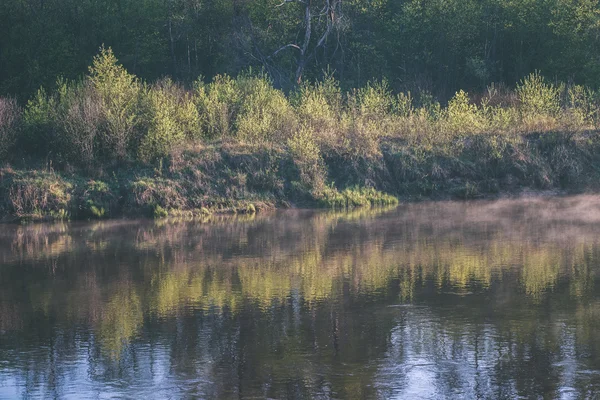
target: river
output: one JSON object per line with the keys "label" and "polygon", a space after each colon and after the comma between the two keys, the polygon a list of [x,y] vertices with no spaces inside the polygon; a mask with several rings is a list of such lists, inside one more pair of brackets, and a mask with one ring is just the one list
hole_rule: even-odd
{"label": "river", "polygon": [[484,398],[592,398],[600,393],[600,197],[590,196],[531,198],[494,201],[417,203],[390,209],[364,209],[347,212],[288,210],[253,216],[208,217],[204,220],[114,221],[0,226],[0,398],[142,398],[146,399],[213,398],[465,399]]}

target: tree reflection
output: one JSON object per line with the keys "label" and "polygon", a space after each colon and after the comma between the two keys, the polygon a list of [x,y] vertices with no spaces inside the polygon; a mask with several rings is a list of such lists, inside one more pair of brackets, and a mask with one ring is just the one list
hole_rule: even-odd
{"label": "tree reflection", "polygon": [[158,397],[167,386],[179,390],[168,395],[211,397],[328,397],[353,398],[425,395],[515,397],[535,394],[552,397],[565,390],[582,397],[600,384],[600,342],[595,333],[600,326],[598,278],[600,248],[596,221],[577,217],[578,202],[567,198],[571,217],[567,220],[539,212],[566,207],[558,200],[528,200],[498,203],[440,203],[403,206],[395,210],[373,210],[348,213],[293,212],[244,219],[144,222],[130,221],[8,227],[0,235],[0,380],[17,382],[23,394],[96,393],[109,382],[114,395],[150,394]]}

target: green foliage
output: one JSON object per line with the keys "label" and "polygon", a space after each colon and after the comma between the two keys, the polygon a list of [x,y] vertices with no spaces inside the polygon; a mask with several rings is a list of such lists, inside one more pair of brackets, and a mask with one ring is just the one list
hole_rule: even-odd
{"label": "green foliage", "polygon": [[598,121],[597,93],[590,88],[579,85],[573,85],[568,88],[567,95],[567,107],[574,119],[574,123],[579,126],[591,125],[595,126]]}
{"label": "green foliage", "polygon": [[387,81],[380,82],[369,82],[365,87],[358,90],[357,93],[357,99],[360,109],[360,113],[363,117],[381,121],[381,119],[388,117],[396,105],[396,100],[392,94]]}
{"label": "green foliage", "polygon": [[118,64],[116,57],[110,48],[106,49],[102,47],[98,55],[94,57],[92,65],[89,69],[89,78],[99,97],[102,107],[102,113],[105,124],[102,137],[102,142],[108,157],[125,158],[130,147],[135,137],[135,132],[139,119],[141,85],[135,76],[128,73],[124,67]]}
{"label": "green foliage", "polygon": [[264,76],[253,77],[241,74],[236,81],[243,99],[235,122],[238,138],[251,142],[258,141],[273,140],[288,137],[295,128],[296,122],[292,108],[283,92],[273,88],[272,83]]}
{"label": "green foliage", "polygon": [[97,180],[89,180],[85,186],[85,189],[79,200],[81,216],[88,218],[100,219],[108,217],[118,206],[117,196],[115,194],[116,191],[105,182]]}
{"label": "green foliage", "polygon": [[481,131],[485,123],[479,110],[478,109],[477,105],[471,103],[468,94],[461,89],[450,101],[447,108],[447,116],[448,128],[454,133],[461,134],[478,132]]}
{"label": "green foliage", "polygon": [[37,155],[46,155],[54,142],[54,125],[56,110],[56,100],[53,96],[49,96],[45,90],[41,87],[33,98],[29,100],[25,108],[23,120],[23,127],[24,131],[18,146],[25,151]]}
{"label": "green foliage", "polygon": [[147,131],[142,137],[139,149],[139,155],[140,159],[148,161],[167,156],[173,148],[183,143],[185,139],[194,139],[199,136],[200,124],[198,112],[190,95],[171,81],[167,79],[146,90],[144,94],[147,111],[144,117],[148,124]]}
{"label": "green foliage", "polygon": [[196,93],[195,100],[197,104],[201,122],[202,130],[208,138],[216,138],[229,136],[233,134],[233,129],[238,112],[241,105],[242,95],[236,81],[227,75],[217,75],[210,84],[206,85],[199,81],[196,84]]}
{"label": "green foliage", "polygon": [[303,126],[318,133],[322,136],[330,135],[335,130],[342,112],[343,102],[342,93],[338,82],[333,77],[329,76],[322,81],[311,84],[304,83],[295,95],[295,107],[299,116],[300,122]]}
{"label": "green foliage", "polygon": [[521,111],[527,116],[556,116],[560,110],[560,89],[551,83],[548,83],[538,71],[530,74],[521,81],[517,86],[516,92],[520,103]]}
{"label": "green foliage", "polygon": [[323,189],[326,176],[319,146],[315,139],[315,135],[313,131],[307,128],[301,128],[291,137],[287,141],[287,145],[291,156],[300,174],[300,182],[304,187],[311,188],[318,191]]}

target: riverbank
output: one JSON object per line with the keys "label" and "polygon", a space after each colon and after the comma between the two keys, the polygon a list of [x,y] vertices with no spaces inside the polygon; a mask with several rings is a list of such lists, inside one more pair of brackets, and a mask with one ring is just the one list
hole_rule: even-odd
{"label": "riverbank", "polygon": [[416,201],[430,199],[467,199],[496,197],[525,191],[594,192],[600,190],[600,131],[577,132],[517,135],[485,134],[458,138],[439,147],[391,139],[379,141],[379,146],[367,155],[358,157],[337,152],[322,152],[322,162],[313,165],[300,162],[285,147],[272,144],[243,144],[238,142],[218,141],[210,144],[182,149],[154,165],[138,163],[120,164],[92,171],[70,168],[54,169],[50,163],[27,168],[28,163],[8,165],[0,170],[0,213],[2,221],[68,219],[96,219],[127,216],[159,217],[219,213],[253,213],[275,208],[306,207],[348,208],[394,204],[400,201]]}
{"label": "riverbank", "polygon": [[228,212],[251,213],[275,207],[311,207],[346,208],[383,205],[427,199],[468,199],[498,196],[525,191],[596,192],[600,187],[600,93],[586,87],[547,81],[539,72],[528,75],[512,89],[491,85],[484,93],[472,96],[461,90],[444,105],[425,91],[395,93],[384,80],[344,93],[334,78],[302,85],[290,93],[277,89],[265,74],[244,73],[236,77],[218,76],[208,83],[199,79],[191,89],[167,79],[152,83],[143,82],[120,66],[110,49],[103,49],[93,61],[89,74],[78,81],[59,80],[52,90],[41,90],[23,106],[11,98],[0,98],[0,217],[3,221],[24,220],[108,218],[126,216],[148,216],[191,215]]}

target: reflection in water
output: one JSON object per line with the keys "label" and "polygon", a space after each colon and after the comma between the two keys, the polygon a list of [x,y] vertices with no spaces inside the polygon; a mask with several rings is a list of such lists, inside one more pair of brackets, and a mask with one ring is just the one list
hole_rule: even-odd
{"label": "reflection in water", "polygon": [[314,398],[456,398],[538,396],[549,398],[586,398],[600,392],[600,257],[600,198],[581,196],[569,198],[462,203],[411,204],[390,210],[365,210],[349,213],[291,211],[257,217],[210,219],[203,221],[126,221],[2,227],[0,234],[0,397],[99,397]]}

